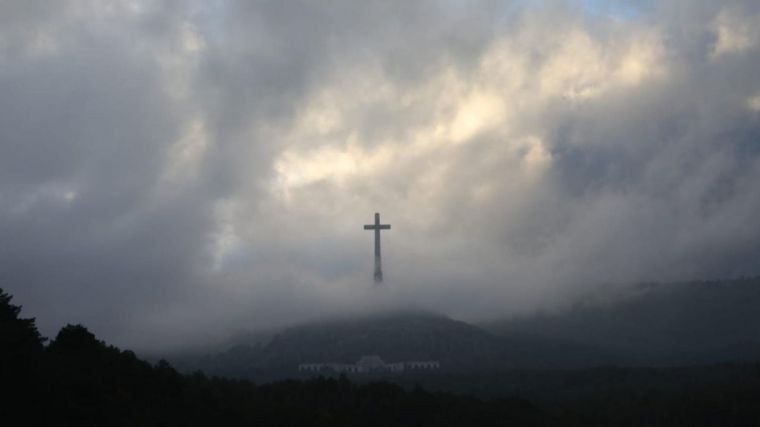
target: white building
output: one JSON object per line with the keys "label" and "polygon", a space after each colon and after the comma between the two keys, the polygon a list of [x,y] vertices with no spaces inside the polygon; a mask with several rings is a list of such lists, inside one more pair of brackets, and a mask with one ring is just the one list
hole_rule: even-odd
{"label": "white building", "polygon": [[362,356],[355,364],[327,363],[303,363],[298,365],[299,372],[316,373],[339,373],[356,374],[379,373],[401,373],[407,371],[428,371],[440,369],[440,363],[437,361],[407,361],[392,363],[386,363],[377,355]]}
{"label": "white building", "polygon": [[440,368],[440,365],[438,361],[409,361],[407,362],[403,362],[407,370],[435,370]]}

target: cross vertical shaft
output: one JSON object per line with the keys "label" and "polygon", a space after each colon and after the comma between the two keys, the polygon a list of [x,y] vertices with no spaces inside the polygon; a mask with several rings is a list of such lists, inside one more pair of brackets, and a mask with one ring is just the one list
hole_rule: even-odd
{"label": "cross vertical shaft", "polygon": [[380,217],[379,213],[375,213],[375,219],[374,224],[364,225],[364,230],[374,230],[374,256],[375,260],[374,265],[374,273],[373,275],[375,283],[381,283],[383,279],[381,253],[381,245],[380,230],[391,229],[390,225],[380,223]]}
{"label": "cross vertical shaft", "polygon": [[[381,245],[381,240],[380,229],[376,227],[374,230],[374,280],[380,283],[383,279],[382,274]],[[376,213],[376,221],[375,219],[376,226],[379,222],[379,219]]]}

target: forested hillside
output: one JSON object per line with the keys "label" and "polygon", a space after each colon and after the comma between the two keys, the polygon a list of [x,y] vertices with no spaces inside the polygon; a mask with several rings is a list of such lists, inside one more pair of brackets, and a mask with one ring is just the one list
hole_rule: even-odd
{"label": "forested hillside", "polygon": [[[0,290],[0,424],[5,425],[127,426],[249,425],[254,426],[483,426],[494,425],[545,426],[679,425],[700,426],[755,426],[760,420],[760,365],[753,364],[653,371],[621,368],[572,371],[522,370],[489,374],[458,373],[412,378],[396,378],[402,383],[351,381],[345,377],[282,381],[265,384],[222,378],[210,378],[200,372],[182,376],[163,360],[154,365],[138,359],[134,353],[109,346],[80,325],[66,325],[47,346],[32,319],[19,317],[20,307],[11,304],[11,297]],[[460,390],[459,395],[441,390]]]}
{"label": "forested hillside", "polygon": [[592,300],[553,314],[535,315],[519,319],[508,319],[483,325],[484,328],[499,336],[508,337],[521,334],[539,337],[549,340],[564,340],[600,349],[615,355],[619,362],[628,365],[673,365],[749,361],[760,360],[760,277],[731,280],[652,284],[641,285],[631,290],[629,295],[613,302],[601,303]]}
{"label": "forested hillside", "polygon": [[187,426],[192,425],[278,425],[288,426],[423,425],[499,425],[507,419],[523,425],[537,424],[543,416],[529,401],[515,397],[488,401],[442,393],[429,393],[420,389],[409,391],[391,383],[353,384],[344,378],[289,381],[260,385],[247,381],[207,377],[199,372],[192,375],[181,375],[164,361],[152,365],[137,358],[134,353],[106,345],[81,325],[66,325],[46,347],[33,320],[18,317],[21,308],[10,304],[11,297],[0,290],[0,377],[3,393],[0,410],[2,425],[128,426],[145,425]]}
{"label": "forested hillside", "polygon": [[434,360],[440,362],[442,372],[463,372],[525,368],[589,367],[617,362],[613,356],[589,346],[576,344],[570,341],[523,335],[500,337],[475,326],[434,313],[415,311],[390,311],[362,317],[339,318],[316,322],[286,329],[264,344],[238,345],[226,351],[191,360],[179,358],[180,365],[185,370],[200,369],[220,375],[252,379],[274,379],[296,375],[298,363],[321,362],[353,363],[364,355],[378,355],[388,362],[416,360]]}

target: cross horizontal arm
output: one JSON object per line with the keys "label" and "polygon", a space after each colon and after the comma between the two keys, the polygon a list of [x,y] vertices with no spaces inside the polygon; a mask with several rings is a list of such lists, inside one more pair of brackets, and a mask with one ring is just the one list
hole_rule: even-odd
{"label": "cross horizontal arm", "polygon": [[382,224],[380,225],[364,225],[364,229],[367,230],[380,230],[389,229],[392,227],[391,226],[386,224]]}

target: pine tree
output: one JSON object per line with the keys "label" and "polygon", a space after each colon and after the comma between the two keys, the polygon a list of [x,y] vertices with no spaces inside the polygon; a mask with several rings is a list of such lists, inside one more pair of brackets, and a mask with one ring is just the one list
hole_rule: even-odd
{"label": "pine tree", "polygon": [[18,317],[22,307],[11,304],[11,296],[0,289],[0,398],[4,404],[0,406],[0,419],[6,419],[15,413],[31,406],[38,400],[39,367],[43,352],[43,338],[36,327],[34,318],[23,319]]}

